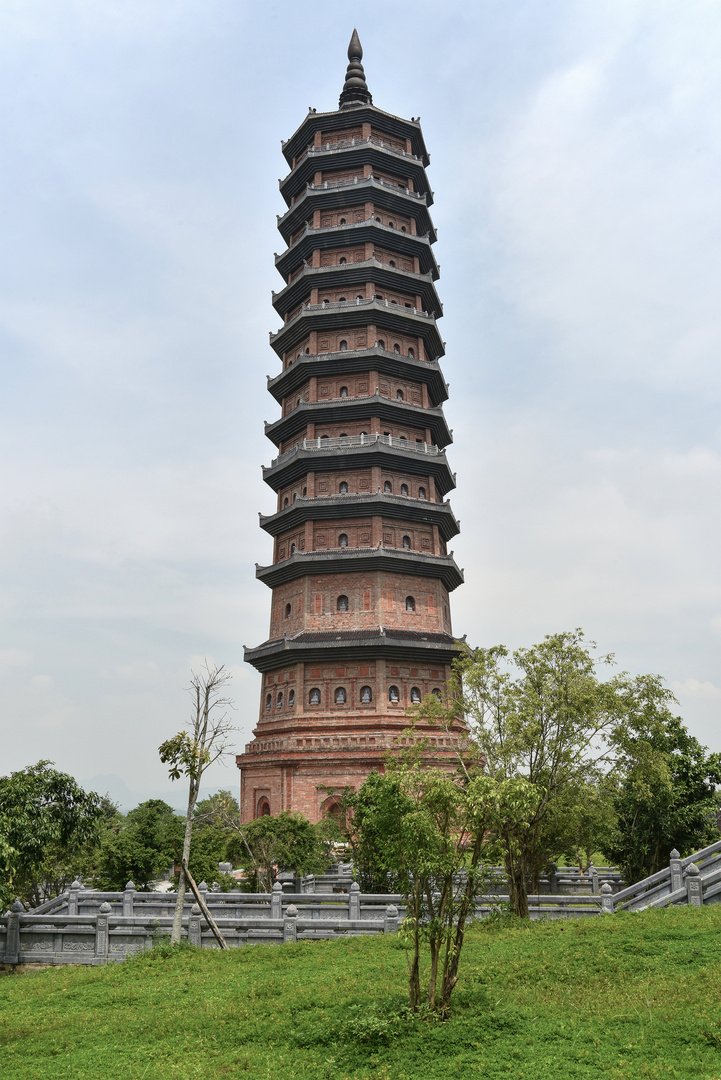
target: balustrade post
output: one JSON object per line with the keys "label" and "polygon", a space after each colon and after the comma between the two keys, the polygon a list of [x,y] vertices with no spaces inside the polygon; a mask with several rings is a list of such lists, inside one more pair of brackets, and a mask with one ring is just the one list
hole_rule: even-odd
{"label": "balustrade post", "polygon": [[73,916],[78,916],[78,900],[79,892],[82,887],[81,883],[77,878],[71,883],[68,895],[68,915]]}
{"label": "balustrade post", "polygon": [[292,904],[287,906],[285,918],[283,920],[283,943],[294,942],[297,940],[297,920],[298,910],[296,906]]}
{"label": "balustrade post", "polygon": [[132,880],[131,880],[126,883],[123,895],[122,908],[122,913],[123,917],[132,917],[133,915],[135,886]]}
{"label": "balustrade post", "polygon": [[557,881],[557,865],[552,862],[549,874],[549,890],[550,894],[556,894],[558,890]]}
{"label": "balustrade post", "polygon": [[699,907],[703,906],[703,881],[701,877],[699,867],[694,863],[690,863],[686,869],[686,880],[687,902],[688,906],[694,906]]}
{"label": "balustrade post", "polygon": [[360,909],[360,886],[355,881],[350,884],[349,899],[349,920],[360,920],[361,916]]}
{"label": "balustrade post", "polygon": [[674,848],[670,853],[669,868],[670,866],[671,893],[683,887],[683,874],[682,865],[679,852]]}
{"label": "balustrade post", "polygon": [[614,914],[614,900],[611,885],[606,881],[601,887],[600,892],[602,913]]}
{"label": "balustrade post", "polygon": [[20,917],[24,912],[24,907],[21,901],[17,897],[8,913],[5,962],[9,964],[17,964],[19,960],[20,932]]}
{"label": "balustrade post", "polygon": [[396,934],[398,930],[399,914],[398,909],[395,905],[391,904],[386,906],[384,914],[384,928],[383,932],[386,934]]}
{"label": "balustrade post", "polygon": [[593,864],[590,864],[587,871],[590,879],[592,896],[599,894],[599,876],[597,871]]}
{"label": "balustrade post", "polygon": [[282,885],[277,881],[273,884],[271,899],[271,919],[282,919]]}
{"label": "balustrade post", "polygon": [[201,926],[201,910],[198,904],[194,903],[191,908],[189,918],[187,935],[189,944],[198,947],[202,947]]}
{"label": "balustrade post", "polygon": [[94,964],[102,964],[107,962],[109,947],[109,915],[112,910],[111,905],[106,901],[101,904],[96,915],[95,954]]}

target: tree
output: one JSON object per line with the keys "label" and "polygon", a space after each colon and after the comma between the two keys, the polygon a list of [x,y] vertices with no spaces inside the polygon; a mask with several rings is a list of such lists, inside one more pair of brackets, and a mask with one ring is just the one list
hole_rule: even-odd
{"label": "tree", "polygon": [[[189,787],[181,864],[187,867],[189,862],[195,809],[204,772],[228,750],[230,732],[234,730],[226,711],[233,701],[222,693],[232,677],[223,666],[209,665],[206,660],[203,672],[199,674],[192,672],[191,683],[188,689],[192,702],[191,716],[186,729],[160,745],[159,752],[161,761],[170,765],[169,774],[173,781],[184,775],[188,777]],[[178,885],[178,892],[170,943],[180,943],[186,882],[185,873],[181,872]]]}
{"label": "tree", "polygon": [[270,892],[275,878],[276,869],[280,871],[293,871],[300,875],[325,872],[330,862],[332,844],[324,837],[324,830],[314,826],[301,814],[283,811],[276,818],[266,815],[241,826],[235,821],[235,834],[229,842],[227,850],[229,857],[246,871],[255,891]]}
{"label": "tree", "polygon": [[626,881],[630,884],[667,866],[670,850],[675,846],[684,856],[719,839],[719,831],[716,819],[718,804],[715,785],[721,781],[721,754],[711,754],[687,730],[680,719],[667,708],[650,714],[639,712],[631,715],[631,722],[619,729],[616,739],[619,756],[618,772],[610,791],[617,821],[602,845],[605,856],[622,868]]}
{"label": "tree", "polygon": [[97,862],[97,882],[100,888],[120,892],[131,879],[138,889],[144,889],[172,866],[182,839],[182,820],[166,802],[158,799],[151,799],[140,804],[129,812],[127,816],[104,833]]}
{"label": "tree", "polygon": [[511,653],[503,646],[473,650],[468,647],[454,665],[448,706],[426,700],[418,714],[448,725],[460,714],[465,714],[486,776],[500,785],[517,779],[526,782],[523,798],[507,805],[507,816],[497,818],[493,833],[502,845],[514,913],[528,918],[528,886],[538,887],[539,875],[562,850],[561,840],[569,824],[564,815],[574,812],[573,792],[618,760],[624,732],[636,724],[656,724],[666,717],[672,696],[657,675],[630,677],[626,672],[604,682],[598,677],[598,669],[613,663],[612,655],[595,655],[595,643],[586,643],[581,630],[546,636],[540,644]]}
{"label": "tree", "polygon": [[[348,825],[355,864],[368,879],[393,886],[404,898],[407,914],[400,931],[408,943],[409,1007],[416,1011],[423,1003],[442,1016],[448,1016],[452,992],[456,985],[467,922],[483,883],[482,852],[492,850],[484,839],[493,813],[494,786],[484,774],[450,773],[422,766],[423,740],[418,739],[410,752],[398,758],[389,757],[385,774],[371,773],[357,793],[348,791],[344,796],[345,807],[352,812]],[[422,987],[421,955],[425,945],[429,954],[428,979],[424,994]]]}
{"label": "tree", "polygon": [[75,852],[97,838],[98,823],[103,813],[103,800],[95,793],[86,793],[71,776],[53,769],[51,761],[41,760],[37,764],[0,779],[0,902],[4,911],[17,896],[36,906],[46,898],[46,889],[52,880],[47,875],[52,863],[62,861],[68,866]]}

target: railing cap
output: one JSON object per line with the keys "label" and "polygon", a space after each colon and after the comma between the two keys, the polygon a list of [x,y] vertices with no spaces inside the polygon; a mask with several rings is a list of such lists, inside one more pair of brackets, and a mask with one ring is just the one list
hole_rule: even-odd
{"label": "railing cap", "polygon": [[100,906],[98,910],[100,914],[107,914],[111,912],[112,908],[110,904],[105,900]]}
{"label": "railing cap", "polygon": [[671,850],[670,854],[670,858],[673,859],[678,859],[680,858],[680,854],[678,850],[674,848],[674,849]]}
{"label": "railing cap", "polygon": [[686,868],[686,875],[694,877],[700,875],[700,869],[696,864],[692,862]]}

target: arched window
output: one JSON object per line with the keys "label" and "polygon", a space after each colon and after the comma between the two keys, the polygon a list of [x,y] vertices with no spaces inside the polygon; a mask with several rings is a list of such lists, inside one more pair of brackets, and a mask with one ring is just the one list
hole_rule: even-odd
{"label": "arched window", "polygon": [[399,702],[399,692],[398,687],[393,685],[389,687],[388,692],[388,697],[389,701],[395,703]]}
{"label": "arched window", "polygon": [[413,596],[407,596],[405,601],[405,605],[406,611],[415,612],[416,608],[416,604],[415,600]]}
{"label": "arched window", "polygon": [[336,704],[346,704],[346,691],[344,687],[339,687],[335,689],[334,699]]}
{"label": "arched window", "polygon": [[411,541],[409,535],[404,535],[402,539],[402,547],[405,549],[411,549]]}
{"label": "arched window", "polygon": [[367,704],[372,702],[372,691],[370,686],[363,686],[360,691],[360,703]]}
{"label": "arched window", "polygon": [[347,386],[342,386],[339,392],[339,396],[342,398],[348,397],[348,390]]}
{"label": "arched window", "polygon": [[435,698],[440,701],[441,699],[441,693],[440,689],[436,688],[432,689],[432,693]]}
{"label": "arched window", "polygon": [[344,296],[342,296],[338,298],[338,302],[343,303],[347,302],[346,301],[346,297]]}
{"label": "arched window", "polygon": [[295,543],[291,543],[290,547],[290,551],[291,557],[296,551],[296,547]]}
{"label": "arched window", "polygon": [[285,619],[290,618],[291,614],[291,605],[292,604],[288,603],[285,606]]}
{"label": "arched window", "polygon": [[310,348],[308,347],[305,348],[305,353],[306,355],[310,355]]}
{"label": "arched window", "polygon": [[407,437],[405,435],[401,434],[399,437],[399,441],[401,442],[405,442],[407,441]]}
{"label": "arched window", "polygon": [[426,499],[426,491],[424,487],[419,487],[418,492],[418,498],[421,499]]}
{"label": "arched window", "polygon": [[409,358],[415,358],[414,348],[410,347],[409,346],[408,353]]}
{"label": "arched window", "polygon": [[259,800],[258,804],[256,817],[269,816],[271,815],[269,800],[264,797]]}
{"label": "arched window", "polygon": [[406,232],[406,228],[405,226],[401,226],[401,231],[405,233]]}
{"label": "arched window", "polygon": [[409,490],[408,485],[402,483],[401,488],[401,495],[406,496],[408,496],[409,492]]}
{"label": "arched window", "polygon": [[418,687],[412,687],[411,690],[411,696],[410,694],[411,703],[420,703],[421,699],[420,691]]}
{"label": "arched window", "polygon": [[404,400],[404,394],[402,390],[398,389],[396,393],[396,396],[397,400],[402,401]]}
{"label": "arched window", "polygon": [[348,547],[348,537],[346,533],[341,533],[338,539],[338,547]]}
{"label": "arched window", "polygon": [[394,228],[394,224],[393,222],[389,220],[388,223],[388,227],[390,228]]}
{"label": "arched window", "polygon": [[361,294],[357,294],[356,299],[357,301],[361,301],[365,299],[365,297]]}
{"label": "arched window", "polygon": [[387,493],[392,493],[392,486],[390,481],[385,481],[384,484],[384,492]]}
{"label": "arched window", "polygon": [[283,504],[283,508],[287,508],[289,504],[289,501],[287,497],[284,500]]}
{"label": "arched window", "polygon": [[321,693],[319,688],[312,688],[309,693],[309,705],[320,705],[321,701]]}
{"label": "arched window", "polygon": [[347,261],[346,258],[347,257],[342,256],[341,258],[340,256],[339,263],[341,265],[345,265]]}
{"label": "arched window", "polygon": [[293,495],[293,499],[292,500],[294,504],[297,498],[297,493],[294,493]]}
{"label": "arched window", "polygon": [[328,434],[320,435],[321,441],[325,441],[329,439],[329,435]]}
{"label": "arched window", "polygon": [[[399,355],[400,355],[400,345],[397,343],[395,343],[393,349],[394,354]],[[392,301],[393,304],[396,301]]]}
{"label": "arched window", "polygon": [[346,219],[342,217],[341,219],[340,217],[339,224],[341,225],[345,225],[346,223]]}
{"label": "arched window", "polygon": [[339,351],[347,351],[347,341],[345,340],[341,340],[340,343],[339,347]]}
{"label": "arched window", "polygon": [[280,710],[283,706],[284,695],[282,691],[277,693],[276,706]]}
{"label": "arched window", "polygon": [[389,266],[393,268],[395,268],[396,264],[394,260],[389,260]]}
{"label": "arched window", "polygon": [[339,493],[344,494],[348,493],[349,488],[347,482],[342,481],[339,486]]}
{"label": "arched window", "polygon": [[295,691],[290,689],[288,697],[288,703],[289,707],[293,707],[295,700]]}
{"label": "arched window", "polygon": [[379,348],[383,350],[385,350],[385,342],[383,339],[379,339],[377,343]]}
{"label": "arched window", "polygon": [[349,611],[349,603],[347,595],[340,595],[337,599],[337,611]]}
{"label": "arched window", "polygon": [[266,710],[270,710],[272,705],[272,697],[271,693],[266,695],[265,706]]}
{"label": "arched window", "polygon": [[340,433],[339,438],[341,441],[345,441],[348,437],[347,433]]}
{"label": "arched window", "polygon": [[303,487],[302,492],[303,497],[307,496],[307,487]]}

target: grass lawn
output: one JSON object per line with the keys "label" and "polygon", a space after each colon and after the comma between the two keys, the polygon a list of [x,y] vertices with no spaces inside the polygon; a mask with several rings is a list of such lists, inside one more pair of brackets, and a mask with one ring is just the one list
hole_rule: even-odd
{"label": "grass lawn", "polygon": [[65,967],[0,978],[0,1077],[4,1080],[141,1080],[231,1077],[420,1080],[480,1074],[487,1078],[611,1078],[721,1079],[721,905],[699,909],[680,908],[556,923],[482,925],[469,933],[451,1020],[445,1023],[404,1017],[406,961],[396,939],[382,936],[220,952],[164,948],[106,968]]}

